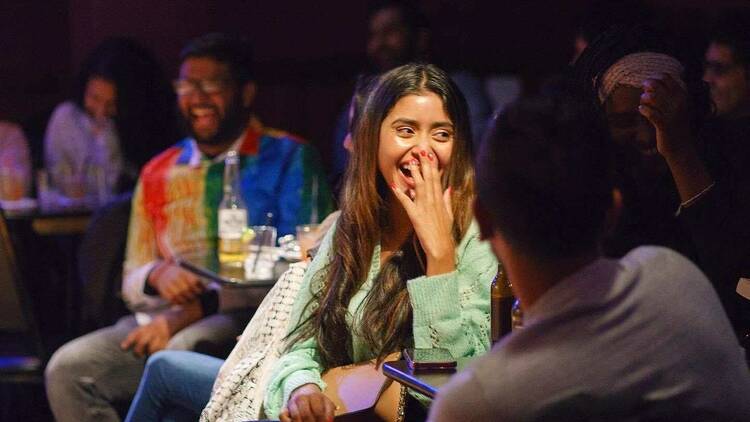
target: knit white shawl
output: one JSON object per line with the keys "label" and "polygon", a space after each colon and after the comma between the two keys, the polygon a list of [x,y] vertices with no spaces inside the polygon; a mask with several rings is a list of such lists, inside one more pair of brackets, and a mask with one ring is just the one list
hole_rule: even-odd
{"label": "knit white shawl", "polygon": [[268,293],[244,331],[237,344],[221,368],[213,388],[212,396],[203,411],[200,420],[206,422],[260,420],[265,390],[272,368],[284,351],[284,338],[286,334],[293,305],[299,291],[308,262],[304,261],[290,265],[289,269],[283,274]]}

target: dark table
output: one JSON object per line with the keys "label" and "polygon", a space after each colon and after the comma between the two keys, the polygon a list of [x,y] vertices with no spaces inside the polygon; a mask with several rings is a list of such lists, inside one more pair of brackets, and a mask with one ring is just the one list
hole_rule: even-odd
{"label": "dark table", "polygon": [[473,358],[459,358],[457,361],[457,369],[448,371],[429,371],[425,370],[417,371],[412,371],[405,360],[386,362],[383,365],[383,373],[388,377],[430,398],[434,398],[440,387],[446,384],[452,376],[463,369]]}
{"label": "dark table", "polygon": [[273,286],[278,278],[289,268],[290,262],[282,259],[275,262],[272,278],[266,279],[245,279],[245,272],[243,267],[229,267],[217,266],[213,268],[206,268],[202,266],[191,263],[187,261],[178,259],[177,262],[181,267],[199,276],[219,283],[224,286],[240,288],[263,288],[267,289]]}

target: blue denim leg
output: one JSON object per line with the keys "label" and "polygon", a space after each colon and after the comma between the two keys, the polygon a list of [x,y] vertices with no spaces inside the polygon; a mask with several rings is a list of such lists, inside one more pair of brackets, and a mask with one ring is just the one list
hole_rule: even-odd
{"label": "blue denim leg", "polygon": [[212,387],[220,368],[224,361],[210,356],[188,351],[176,351],[169,350],[158,352],[149,358],[139,386],[125,421],[132,421],[197,420],[202,410],[210,398]]}

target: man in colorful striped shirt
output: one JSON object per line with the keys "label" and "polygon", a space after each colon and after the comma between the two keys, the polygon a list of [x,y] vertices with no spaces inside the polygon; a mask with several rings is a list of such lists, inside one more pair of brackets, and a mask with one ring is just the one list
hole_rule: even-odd
{"label": "man in colorful striped shirt", "polygon": [[212,33],[194,40],[183,50],[179,78],[175,82],[178,104],[190,136],[153,159],[144,167],[134,195],[126,255],[122,293],[133,314],[120,319],[116,324],[71,341],[56,352],[47,367],[46,382],[50,404],[57,421],[119,420],[116,403],[128,404],[138,386],[146,356],[162,349],[193,350],[216,354],[227,351],[251,315],[248,308],[259,301],[250,290],[221,288],[208,284],[174,264],[176,257],[207,267],[216,262],[218,205],[221,200],[224,157],[229,150],[236,150],[240,157],[240,185],[251,225],[263,224],[270,212],[280,235],[292,233],[296,225],[309,222],[311,215],[326,216],[332,209],[332,198],[315,152],[300,139],[280,131],[264,128],[251,111],[256,88],[252,78],[252,56],[246,41]]}

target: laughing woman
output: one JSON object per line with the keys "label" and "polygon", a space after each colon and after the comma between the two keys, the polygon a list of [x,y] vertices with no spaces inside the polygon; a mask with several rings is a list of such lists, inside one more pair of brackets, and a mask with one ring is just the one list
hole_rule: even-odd
{"label": "laughing woman", "polygon": [[[265,396],[265,415],[287,421],[332,419],[335,405],[325,396],[321,373],[330,368],[376,358],[381,361],[389,354],[405,347],[448,349],[456,358],[483,354],[489,347],[489,285],[498,268],[489,246],[481,242],[470,210],[474,195],[470,145],[471,139],[465,100],[446,74],[432,65],[410,64],[395,69],[383,75],[368,97],[354,133],[354,149],[346,176],[340,217],[323,242],[320,251],[306,273],[301,292],[294,306],[287,353],[278,360]],[[423,403],[410,398],[407,402],[407,419],[424,414]]]}

